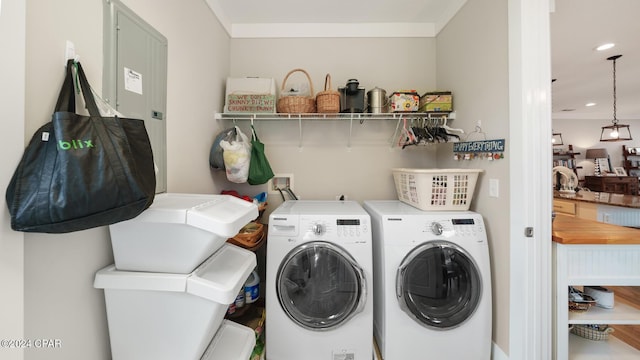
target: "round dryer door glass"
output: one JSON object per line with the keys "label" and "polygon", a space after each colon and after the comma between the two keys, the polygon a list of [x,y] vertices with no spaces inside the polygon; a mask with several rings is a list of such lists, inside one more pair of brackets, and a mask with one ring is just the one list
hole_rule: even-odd
{"label": "round dryer door glass", "polygon": [[315,330],[327,330],[340,325],[363,309],[366,298],[365,278],[362,269],[346,251],[334,244],[319,241],[306,243],[295,248],[286,256],[279,268],[276,279],[276,291],[281,306],[285,313],[295,322],[305,328]]}
{"label": "round dryer door glass", "polygon": [[433,241],[421,245],[412,250],[404,259],[397,271],[396,292],[401,308],[423,326],[442,329],[452,328],[458,326],[472,316],[478,306],[481,296],[482,288],[481,277],[477,266],[471,257],[460,247],[452,243],[444,241]]}

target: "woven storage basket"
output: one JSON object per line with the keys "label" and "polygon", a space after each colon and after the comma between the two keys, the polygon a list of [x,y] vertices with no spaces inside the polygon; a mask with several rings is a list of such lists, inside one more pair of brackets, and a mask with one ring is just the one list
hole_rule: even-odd
{"label": "woven storage basket", "polygon": [[330,74],[326,74],[324,91],[319,92],[316,96],[316,104],[318,113],[340,113],[340,92],[333,90],[331,90],[332,86]]}
{"label": "woven storage basket", "polygon": [[287,80],[292,73],[297,72],[301,72],[305,74],[308,80],[310,88],[310,96],[281,96],[277,102],[277,113],[316,113],[316,103],[314,95],[313,83],[308,73],[302,69],[292,69],[285,77],[281,86],[281,93],[285,92],[285,87]]}
{"label": "woven storage basket", "polygon": [[614,332],[614,328],[610,327],[607,325],[597,325],[597,328],[592,325],[583,325],[575,324],[570,332],[581,337],[591,340],[600,341],[607,340],[610,333]]}

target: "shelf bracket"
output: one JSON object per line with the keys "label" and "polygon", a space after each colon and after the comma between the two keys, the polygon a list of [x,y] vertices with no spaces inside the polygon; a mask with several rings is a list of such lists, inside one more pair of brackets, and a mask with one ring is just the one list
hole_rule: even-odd
{"label": "shelf bracket", "polygon": [[302,117],[299,113],[298,117],[299,131],[299,142],[298,146],[299,152],[302,152],[303,148],[303,136],[302,121]]}
{"label": "shelf bracket", "polygon": [[[397,122],[396,127],[392,136],[389,142],[390,144],[390,149],[392,149],[394,148],[399,135],[399,133],[398,133],[402,119],[402,115],[401,113],[398,117],[398,121]],[[394,118],[396,117],[394,113]]]}
{"label": "shelf bracket", "polygon": [[352,132],[353,128],[353,112],[350,117],[349,135],[347,147],[348,151],[352,150],[351,149]]}

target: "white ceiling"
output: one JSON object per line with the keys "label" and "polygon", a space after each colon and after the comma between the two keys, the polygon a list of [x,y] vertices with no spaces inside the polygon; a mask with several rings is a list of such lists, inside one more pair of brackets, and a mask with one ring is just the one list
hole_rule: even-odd
{"label": "white ceiling", "polygon": [[[640,0],[551,0],[556,10],[550,14],[552,78],[557,79],[552,85],[552,110],[554,119],[599,119],[604,121],[603,126],[608,125],[613,117],[613,87],[612,62],[605,59],[609,56],[619,54],[623,55],[617,62],[617,116],[619,120],[640,119],[640,24]],[[232,38],[351,37],[434,37],[468,0],[329,0],[304,2],[297,0],[246,0],[242,1],[222,0],[205,0]],[[594,47],[606,42],[615,42],[617,47],[604,52],[595,52]],[[587,102],[595,102],[597,106],[585,107]]]}
{"label": "white ceiling", "polygon": [[291,37],[434,37],[464,4],[467,0],[405,0],[401,1],[379,0],[321,0],[311,1],[289,0],[205,0],[214,12],[232,38]]}
{"label": "white ceiling", "polygon": [[[620,120],[640,119],[640,41],[638,37],[640,33],[640,0],[555,0],[555,11],[550,16],[551,36],[552,78],[558,79],[552,84],[553,119],[602,119],[602,126],[610,125],[613,115],[613,64],[607,57],[619,54],[624,55],[616,61],[617,117]],[[617,45],[613,49],[601,52],[595,51],[594,47],[611,41]],[[587,102],[595,102],[597,106],[585,107]]]}

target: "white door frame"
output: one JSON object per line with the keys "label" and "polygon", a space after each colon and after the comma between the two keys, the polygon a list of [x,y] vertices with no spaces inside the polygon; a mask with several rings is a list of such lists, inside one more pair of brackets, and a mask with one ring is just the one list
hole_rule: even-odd
{"label": "white door frame", "polygon": [[[551,75],[549,14],[552,1],[528,0],[508,0],[509,38],[509,71],[510,141],[511,145],[510,160],[510,240],[510,332],[509,359],[526,360],[551,359],[552,308],[551,275],[551,216],[552,202],[551,167]],[[525,235],[527,228],[532,228],[532,238]]]}

